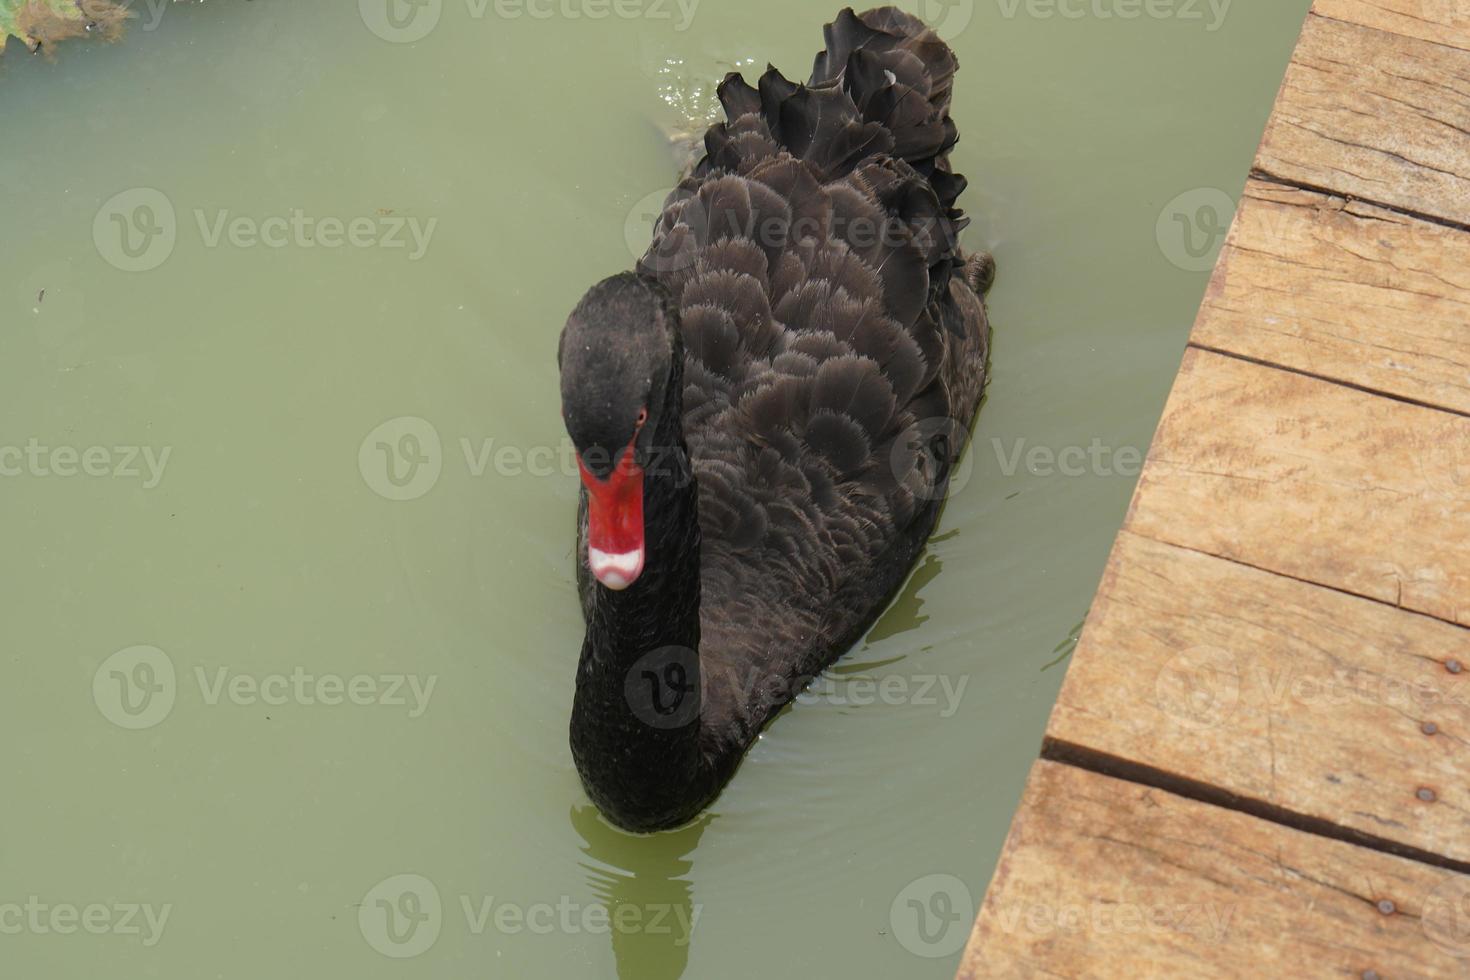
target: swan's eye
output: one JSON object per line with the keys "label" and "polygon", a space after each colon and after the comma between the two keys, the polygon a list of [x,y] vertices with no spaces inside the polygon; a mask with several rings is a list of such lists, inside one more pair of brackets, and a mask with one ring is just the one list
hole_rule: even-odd
{"label": "swan's eye", "polygon": [[636,426],[641,427],[647,422],[649,413],[646,407],[640,410],[636,419]]}

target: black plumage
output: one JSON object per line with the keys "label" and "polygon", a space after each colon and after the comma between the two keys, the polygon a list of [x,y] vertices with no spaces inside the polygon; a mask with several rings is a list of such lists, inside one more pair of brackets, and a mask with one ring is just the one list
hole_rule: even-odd
{"label": "black plumage", "polygon": [[948,166],[957,133],[948,113],[957,61],[947,45],[917,19],[892,7],[857,15],[845,9],[827,29],[808,84],[791,83],[772,67],[752,86],[733,73],[718,88],[727,119],[707,131],[704,157],[669,197],[639,268],[596,286],[569,319],[561,347],[563,409],[579,455],[615,455],[628,445],[643,469],[646,566],[629,588],[607,589],[588,572],[586,490],[581,512],[578,581],[588,622],[571,725],[572,752],[589,795],[615,823],[639,832],[674,826],[693,817],[717,795],[762,727],[805,683],[857,641],[895,594],[931,532],[985,382],[988,327],[982,297],[993,272],[987,255],[962,256],[957,236],[967,222],[955,205],[966,182]]}

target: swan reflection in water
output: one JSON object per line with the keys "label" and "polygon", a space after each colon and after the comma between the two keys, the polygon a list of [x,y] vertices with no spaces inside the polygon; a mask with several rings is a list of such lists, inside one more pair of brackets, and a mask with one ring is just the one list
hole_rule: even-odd
{"label": "swan reflection in water", "polygon": [[608,930],[619,980],[677,980],[687,969],[690,949],[698,930],[700,906],[694,899],[693,881],[689,878],[693,854],[706,828],[716,818],[710,813],[678,830],[640,837],[617,829],[604,820],[593,805],[572,807],[569,820],[584,842],[583,852],[589,860],[582,862],[590,889],[608,909]]}

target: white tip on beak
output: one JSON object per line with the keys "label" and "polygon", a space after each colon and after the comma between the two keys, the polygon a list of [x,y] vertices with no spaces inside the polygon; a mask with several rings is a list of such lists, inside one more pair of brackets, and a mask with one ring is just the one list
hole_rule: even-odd
{"label": "white tip on beak", "polygon": [[639,577],[644,565],[644,552],[642,547],[627,553],[609,553],[589,546],[588,551],[589,568],[596,579],[604,586],[615,591],[626,589]]}

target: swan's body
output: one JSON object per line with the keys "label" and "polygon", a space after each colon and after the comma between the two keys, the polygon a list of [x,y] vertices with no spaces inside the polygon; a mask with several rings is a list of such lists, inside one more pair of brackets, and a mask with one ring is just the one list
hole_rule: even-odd
{"label": "swan's body", "polygon": [[770,69],[755,90],[734,74],[719,89],[728,119],[706,133],[706,155],[669,199],[639,270],[594,286],[571,317],[561,343],[563,411],[583,469],[578,578],[587,625],[571,725],[572,752],[589,794],[611,821],[640,832],[675,826],[693,817],[717,795],[762,727],[811,679],[858,640],[898,590],[932,530],[984,385],[988,330],[982,298],[990,274],[989,256],[961,257],[956,238],[964,222],[954,204],[965,183],[947,167],[956,132],[947,114],[955,60],[946,45],[909,14],[887,9],[838,15],[808,86],[794,85]]}

